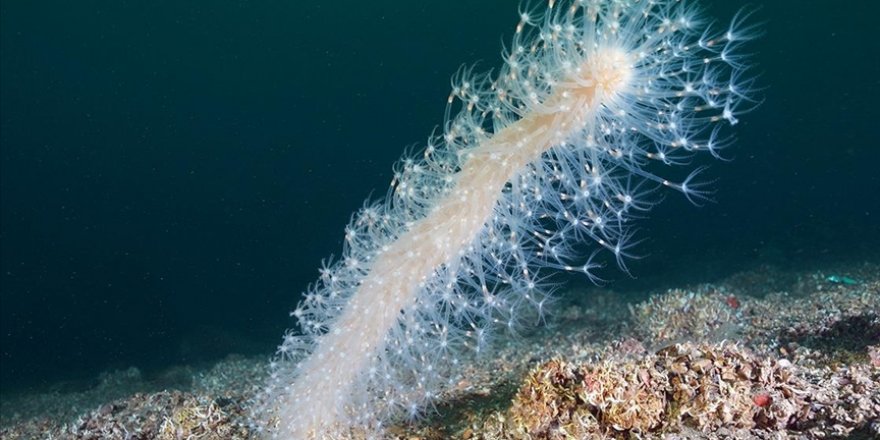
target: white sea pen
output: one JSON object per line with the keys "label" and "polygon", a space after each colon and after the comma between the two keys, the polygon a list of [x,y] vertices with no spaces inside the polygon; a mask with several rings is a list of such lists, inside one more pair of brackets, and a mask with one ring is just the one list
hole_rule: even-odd
{"label": "white sea pen", "polygon": [[715,156],[731,142],[723,127],[736,124],[745,107],[753,106],[745,59],[738,49],[757,29],[744,23],[747,14],[739,13],[728,27],[716,29],[706,23],[691,2],[670,0],[551,0],[548,7],[522,10],[513,41],[503,54],[503,67],[494,75],[463,70],[455,77],[442,134],[431,137],[418,157],[405,157],[397,164],[390,192],[382,202],[365,204],[347,227],[342,258],[326,264],[293,313],[300,327],[283,338],[269,383],[254,405],[254,424],[270,438],[294,439],[347,437],[354,432],[379,437],[390,419],[415,416],[445,388],[456,381],[464,349],[483,350],[493,329],[516,326],[526,307],[541,314],[551,294],[541,274],[546,268],[582,272],[591,277],[591,258],[575,255],[583,242],[592,241],[615,256],[621,268],[633,243],[630,225],[633,213],[651,208],[650,193],[663,186],[674,188],[696,203],[708,195],[697,179],[699,167],[680,182],[658,176],[664,165],[689,165],[691,155],[705,151]]}

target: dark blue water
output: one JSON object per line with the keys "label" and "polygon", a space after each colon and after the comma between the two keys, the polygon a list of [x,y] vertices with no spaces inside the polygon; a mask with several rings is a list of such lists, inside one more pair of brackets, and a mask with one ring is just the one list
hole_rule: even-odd
{"label": "dark blue water", "polygon": [[[106,369],[134,365],[148,371],[174,364],[212,361],[229,353],[270,353],[290,323],[287,314],[303,288],[316,277],[320,259],[341,250],[342,227],[365,197],[385,194],[392,164],[406,146],[422,142],[442,117],[451,74],[464,62],[497,67],[501,43],[508,40],[518,17],[516,1],[373,2],[227,1],[199,2],[3,1],[0,10],[2,45],[0,103],[2,285],[0,379],[3,389],[91,377]],[[732,162],[713,164],[717,202],[697,209],[673,194],[642,223],[642,260],[632,263],[633,281],[617,273],[619,290],[710,280],[760,263],[809,268],[829,262],[876,260],[880,241],[880,172],[880,50],[876,34],[879,7],[868,1],[844,1],[834,7],[819,1],[772,0],[762,4],[755,17],[765,23],[766,35],[754,44],[765,104],[742,120]],[[744,2],[715,2],[710,15],[729,18]]]}

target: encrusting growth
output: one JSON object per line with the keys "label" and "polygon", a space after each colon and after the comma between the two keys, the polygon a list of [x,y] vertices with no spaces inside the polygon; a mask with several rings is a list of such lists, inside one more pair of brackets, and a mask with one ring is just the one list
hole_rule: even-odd
{"label": "encrusting growth", "polygon": [[447,112],[460,107],[456,117],[448,117],[441,136],[431,138],[420,158],[404,158],[396,169],[391,191],[383,202],[365,205],[346,229],[343,258],[327,264],[294,313],[301,332],[286,334],[267,389],[256,404],[255,420],[271,437],[288,439],[342,437],[355,431],[378,436],[389,419],[404,415],[415,416],[447,385],[455,381],[462,348],[482,349],[494,327],[516,327],[525,306],[542,312],[550,293],[539,272],[543,267],[590,273],[593,259],[579,259],[573,247],[588,239],[609,250],[621,264],[632,241],[628,223],[632,211],[647,210],[653,202],[645,199],[655,187],[665,185],[694,198],[702,195],[690,176],[681,184],[654,175],[648,162],[671,165],[686,162],[687,156],[703,150],[715,154],[727,144],[718,123],[734,123],[749,86],[741,82],[743,62],[736,50],[749,33],[738,16],[730,28],[716,32],[704,28],[693,7],[684,2],[665,0],[575,0],[554,4],[540,17],[524,12],[498,76],[476,75],[467,70],[456,76]]}

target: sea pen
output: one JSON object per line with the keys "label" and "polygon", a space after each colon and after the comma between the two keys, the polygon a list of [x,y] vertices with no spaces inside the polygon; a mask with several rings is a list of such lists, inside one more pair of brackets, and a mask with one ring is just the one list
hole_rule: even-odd
{"label": "sea pen", "polygon": [[256,424],[270,437],[289,439],[345,437],[355,431],[378,436],[390,419],[415,416],[446,387],[455,381],[463,349],[481,350],[498,327],[515,328],[529,309],[540,315],[551,296],[541,275],[547,268],[592,274],[592,256],[578,255],[579,244],[592,241],[615,257],[622,268],[633,242],[632,213],[648,210],[655,201],[649,196],[660,187],[674,188],[696,203],[708,194],[698,180],[700,166],[678,182],[661,176],[665,165],[688,165],[692,156],[703,151],[715,156],[732,141],[722,128],[737,123],[737,116],[752,104],[746,61],[739,48],[756,30],[743,22],[747,14],[739,13],[728,27],[718,28],[708,25],[691,2],[668,0],[569,0],[521,11],[512,44],[503,53],[503,66],[497,74],[477,74],[467,68],[455,76],[442,133],[431,137],[419,155],[402,159],[396,167],[391,189],[384,200],[364,205],[346,228],[342,258],[325,264],[318,279],[292,313],[300,328],[285,335],[272,369],[272,378],[255,405]]}

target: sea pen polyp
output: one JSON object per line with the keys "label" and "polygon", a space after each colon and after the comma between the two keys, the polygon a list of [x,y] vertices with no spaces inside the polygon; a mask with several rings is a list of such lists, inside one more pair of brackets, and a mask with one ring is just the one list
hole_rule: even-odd
{"label": "sea pen polyp", "polygon": [[715,154],[730,141],[720,127],[733,124],[749,97],[743,56],[736,51],[751,31],[738,16],[731,26],[717,31],[707,28],[690,3],[667,0],[577,0],[549,5],[545,13],[522,12],[513,42],[504,57],[505,64],[497,75],[475,75],[467,69],[456,77],[448,109],[460,108],[456,117],[448,116],[442,134],[431,138],[420,156],[403,159],[396,168],[392,189],[383,201],[365,205],[346,229],[342,259],[327,263],[293,314],[300,330],[286,334],[268,386],[255,405],[255,421],[272,437],[290,439],[344,437],[354,432],[378,436],[389,419],[415,415],[455,379],[463,348],[481,350],[495,327],[516,328],[525,307],[542,313],[549,294],[539,273],[548,267],[590,273],[591,259],[576,255],[577,243],[593,240],[622,263],[631,244],[631,213],[646,210],[653,204],[650,194],[659,186],[675,188],[693,200],[706,194],[694,178],[699,169],[678,183],[658,175],[656,166],[686,164],[691,155],[703,151]]}

